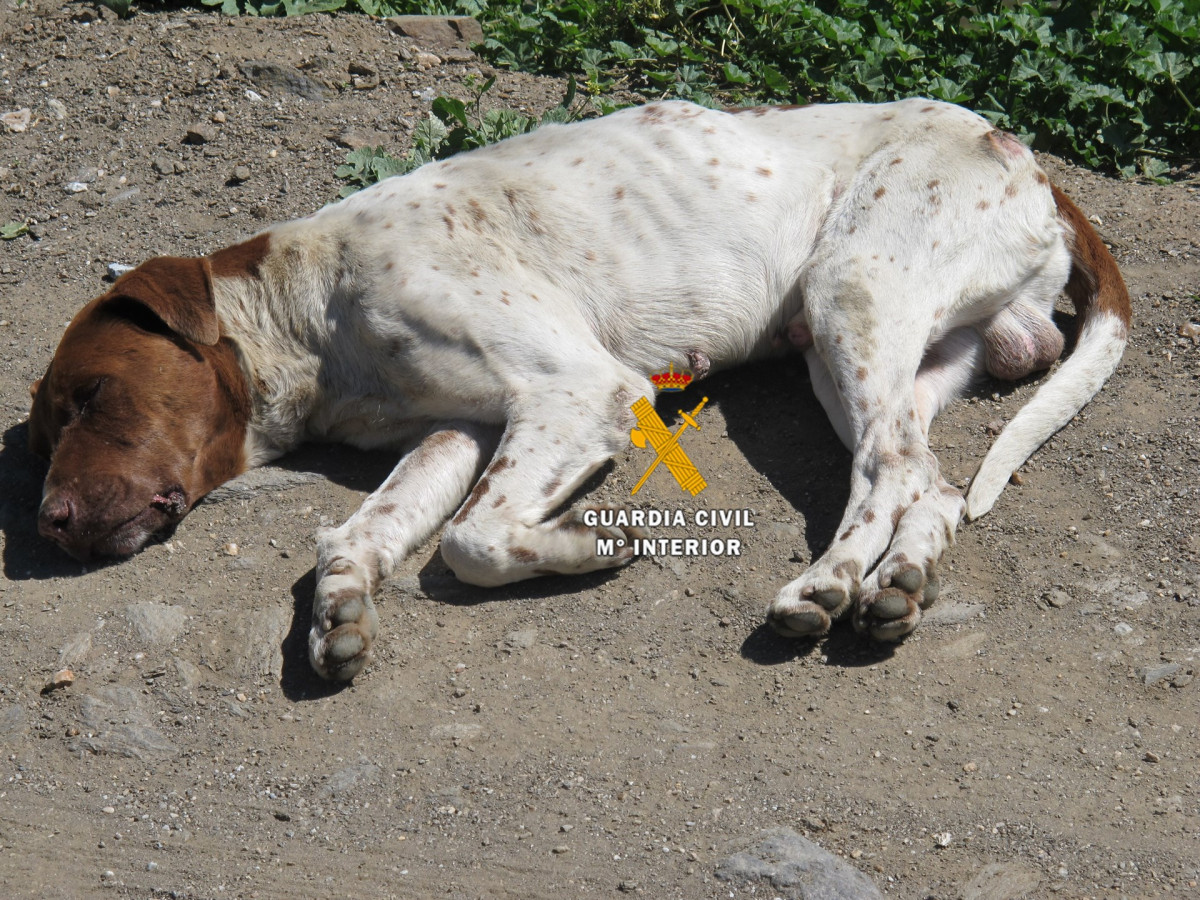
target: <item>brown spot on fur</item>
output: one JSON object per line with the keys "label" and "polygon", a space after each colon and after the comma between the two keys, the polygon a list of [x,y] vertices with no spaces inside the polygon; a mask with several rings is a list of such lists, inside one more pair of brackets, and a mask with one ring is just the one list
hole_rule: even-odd
{"label": "brown spot on fur", "polygon": [[940,185],[940,179],[931,179],[927,184],[928,189],[932,190]]}
{"label": "brown spot on fur", "polygon": [[581,157],[577,157],[572,161],[571,166],[578,167],[584,163],[584,159]]}
{"label": "brown spot on fur", "polygon": [[839,541],[845,541],[849,539],[857,528],[857,524],[852,525],[844,532],[839,536]]}
{"label": "brown spot on fur", "polygon": [[1009,182],[1005,188],[1005,197],[1012,198],[1016,196],[1018,192],[1018,188],[1014,182]]}
{"label": "brown spot on fur", "polygon": [[906,510],[905,506],[898,506],[891,512],[891,521],[893,530],[897,528]]}
{"label": "brown spot on fur", "polygon": [[720,160],[715,157],[708,159],[708,165],[715,167],[720,165]]}
{"label": "brown spot on fur", "polygon": [[443,221],[446,226],[448,234],[452,236],[454,234],[455,226],[453,219],[448,215],[443,215]]}
{"label": "brown spot on fur", "polygon": [[453,524],[461,524],[467,517],[473,509],[490,489],[489,476],[485,474],[475,486],[467,500],[452,520]]}
{"label": "brown spot on fur", "polygon": [[519,562],[528,565],[535,563],[540,559],[539,555],[535,552],[529,549],[522,547],[514,547],[509,550],[510,557]]}
{"label": "brown spot on fur", "polygon": [[890,166],[894,166],[899,164],[903,162],[903,157],[898,157],[891,160],[889,164]]}
{"label": "brown spot on fur", "polygon": [[385,263],[385,270],[390,271],[394,269],[395,264],[394,260],[390,260]]}
{"label": "brown spot on fur", "polygon": [[1041,171],[1039,170],[1035,172],[1035,179],[1038,184],[1043,185],[1049,185],[1050,183],[1048,177]]}
{"label": "brown spot on fur", "polygon": [[986,210],[990,208],[990,203],[986,200],[981,200],[976,204],[976,208],[982,211]]}
{"label": "brown spot on fur", "polygon": [[614,189],[613,195],[615,200],[622,200],[625,196],[626,191],[623,186],[619,186]]}
{"label": "brown spot on fur", "polygon": [[860,567],[858,562],[851,560],[846,560],[834,567],[832,573],[836,578],[848,580],[852,585],[857,586],[860,580]]}
{"label": "brown spot on fur", "polygon": [[880,185],[874,192],[873,197],[877,200],[886,194],[886,188]]}
{"label": "brown spot on fur", "polygon": [[418,201],[408,201],[408,207],[415,210],[421,208],[421,203]]}
{"label": "brown spot on fur", "polygon": [[766,178],[772,177],[773,173],[771,169],[761,166],[756,168],[756,173],[760,176]]}
{"label": "brown spot on fur", "polygon": [[862,519],[865,523],[869,524],[873,522],[875,518],[875,514],[873,510],[868,510],[863,513]]}
{"label": "brown spot on fur", "polygon": [[544,491],[545,496],[552,497],[561,485],[561,479],[557,478],[554,478],[545,486]]}
{"label": "brown spot on fur", "polygon": [[493,503],[492,506],[493,509],[499,508],[501,506],[506,502],[506,495],[499,495]]}
{"label": "brown spot on fur", "polygon": [[487,216],[480,203],[474,199],[468,200],[468,210],[473,220],[477,225],[487,221]]}
{"label": "brown spot on fur", "polygon": [[856,372],[856,376],[859,381],[865,381],[869,373],[866,367],[859,366]]}

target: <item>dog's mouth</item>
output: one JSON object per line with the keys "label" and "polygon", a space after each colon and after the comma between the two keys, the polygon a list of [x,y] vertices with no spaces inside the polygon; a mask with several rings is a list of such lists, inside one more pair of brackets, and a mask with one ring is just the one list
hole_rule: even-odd
{"label": "dog's mouth", "polygon": [[101,523],[70,526],[66,523],[43,517],[39,529],[43,535],[56,543],[65,551],[78,561],[86,563],[98,558],[118,558],[131,556],[155,537],[167,535],[185,515],[189,508],[187,496],[181,487],[176,486],[154,494],[150,502],[124,521],[107,528]]}

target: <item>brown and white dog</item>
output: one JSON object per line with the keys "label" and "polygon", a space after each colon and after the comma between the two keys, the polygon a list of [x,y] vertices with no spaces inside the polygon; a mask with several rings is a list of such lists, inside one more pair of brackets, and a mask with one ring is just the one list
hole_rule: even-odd
{"label": "brown and white dog", "polygon": [[[204,258],[156,258],[133,270],[75,316],[35,393],[29,425],[32,449],[51,460],[39,516],[40,532],[77,558],[132,554],[218,484],[307,440],[337,440],[363,447],[410,447],[391,475],[346,524],[320,534],[310,651],[312,664],[325,677],[350,679],[366,664],[379,624],[370,596],[406,555],[443,522],[442,555],[461,580],[487,587],[547,573],[578,573],[627,563],[630,554],[599,555],[598,538],[622,537],[574,512],[550,516],[592,472],[628,443],[633,401],[654,394],[647,374],[687,366],[698,375],[800,346],[818,396],[853,457],[851,496],[834,544],[769,604],[768,619],[785,636],[819,635],[849,609],[857,628],[889,641],[910,632],[938,591],[935,567],[962,517],[989,511],[1012,472],[1096,393],[1119,362],[1131,318],[1128,296],[1114,261],[1081,212],[1046,179],[1023,144],[961,108],[921,99],[895,103],[720,112],[678,102],[657,103],[569,126],[555,126],[425,167]],[[942,478],[926,437],[932,417],[983,371],[1011,380],[1050,367],[1064,342],[1049,315],[1064,287],[1081,320],[1077,347],[991,447],[965,498]]]}

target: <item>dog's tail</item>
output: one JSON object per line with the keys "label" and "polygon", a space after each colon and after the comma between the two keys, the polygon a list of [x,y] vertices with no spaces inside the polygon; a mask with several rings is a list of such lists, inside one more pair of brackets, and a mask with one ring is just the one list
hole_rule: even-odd
{"label": "dog's tail", "polygon": [[1069,422],[1097,392],[1116,369],[1124,349],[1131,320],[1131,305],[1128,292],[1113,257],[1085,216],[1060,189],[1051,187],[1059,215],[1067,227],[1067,238],[1073,264],[1065,292],[1075,305],[1078,319],[1078,337],[1074,351],[1010,422],[987,453],[968,490],[966,515],[973,520],[990,511],[1012,473],[1045,441]]}

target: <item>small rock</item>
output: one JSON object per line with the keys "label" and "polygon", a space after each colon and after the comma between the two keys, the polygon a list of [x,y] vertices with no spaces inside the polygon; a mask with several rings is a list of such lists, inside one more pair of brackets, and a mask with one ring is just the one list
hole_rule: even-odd
{"label": "small rock", "polygon": [[158,870],[159,866],[157,862],[151,861],[146,864],[146,869],[149,873]]}
{"label": "small rock", "polygon": [[230,180],[236,184],[240,184],[249,180],[252,174],[250,168],[243,165],[235,167],[232,171]]}
{"label": "small rock", "polygon": [[8,131],[17,133],[26,131],[31,121],[31,110],[28,108],[23,108],[16,111],[0,114],[0,122]]}
{"label": "small rock", "polygon": [[1180,670],[1181,666],[1179,663],[1164,663],[1143,668],[1140,673],[1143,683],[1147,686],[1153,685],[1159,681],[1172,677]]}
{"label": "small rock", "polygon": [[1192,682],[1194,677],[1191,672],[1179,673],[1173,678],[1171,683],[1174,688],[1184,688]]}
{"label": "small rock", "polygon": [[161,175],[170,175],[175,173],[175,162],[166,157],[158,156],[152,162],[152,167],[154,171]]}
{"label": "small rock", "polygon": [[633,893],[638,891],[639,887],[639,883],[632,880],[624,880],[619,883],[618,888],[619,891],[625,893]]}
{"label": "small rock", "polygon": [[1071,596],[1061,589],[1056,589],[1049,592],[1045,595],[1046,602],[1052,607],[1057,608],[1063,608],[1071,602]]}
{"label": "small rock", "polygon": [[106,270],[107,277],[114,281],[128,272],[132,271],[135,267],[130,265],[113,262],[107,265]]}
{"label": "small rock", "polygon": [[226,114],[222,111],[219,110],[214,112],[211,118],[212,123],[223,124],[228,120]]}
{"label": "small rock", "polygon": [[145,642],[153,646],[165,646],[171,644],[183,631],[187,621],[187,615],[181,606],[149,602],[139,602],[126,608],[126,617],[139,637]]}
{"label": "small rock", "polygon": [[[290,93],[311,101],[324,100],[328,95],[328,90],[293,66],[262,60],[247,60],[239,65],[240,72],[260,89],[273,93]],[[262,96],[255,95],[260,101]]]}
{"label": "small rock", "polygon": [[65,688],[70,686],[74,682],[75,678],[73,671],[68,668],[64,668],[55,672],[43,689],[43,693]]}
{"label": "small rock", "polygon": [[557,855],[565,854],[569,852],[569,847],[562,845],[554,847],[552,852]]}
{"label": "small rock", "polygon": [[519,650],[527,649],[535,643],[537,635],[537,628],[529,628],[514,631],[505,635],[504,642],[507,648],[511,650]]}
{"label": "small rock", "polygon": [[432,727],[430,734],[432,739],[450,739],[456,741],[468,741],[479,737],[483,730],[481,725],[468,723],[450,723]]}
{"label": "small rock", "polygon": [[74,194],[83,192],[89,189],[86,183],[78,181],[73,181],[64,185],[64,190],[68,193]]}
{"label": "small rock", "polygon": [[1146,751],[1143,757],[1143,761],[1150,763],[1156,763],[1160,762],[1160,756],[1152,751]]}
{"label": "small rock", "polygon": [[1132,633],[1134,630],[1133,626],[1124,622],[1119,622],[1113,629],[1118,636],[1126,636]]}
{"label": "small rock", "polygon": [[191,145],[201,145],[210,143],[216,139],[217,135],[217,131],[209,125],[201,123],[197,123],[188,127],[183,138],[183,143]]}
{"label": "small rock", "polygon": [[442,61],[440,57],[435,54],[424,51],[418,51],[415,55],[415,60],[418,67],[422,69],[432,68],[441,65]]}

